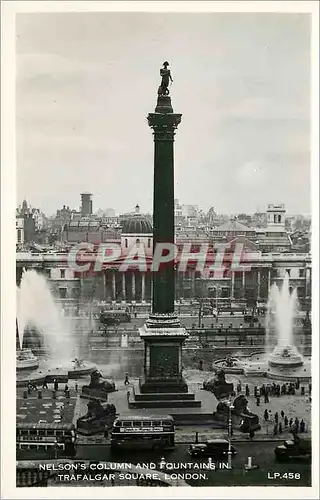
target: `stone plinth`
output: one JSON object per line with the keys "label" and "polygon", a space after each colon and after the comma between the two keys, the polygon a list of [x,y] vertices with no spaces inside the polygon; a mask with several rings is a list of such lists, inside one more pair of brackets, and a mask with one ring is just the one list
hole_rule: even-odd
{"label": "stone plinth", "polygon": [[194,394],[188,393],[188,386],[182,375],[182,345],[185,339],[188,335],[185,329],[181,327],[180,323],[176,315],[172,314],[152,314],[144,326],[139,329],[140,336],[144,341],[144,372],[139,381],[139,387],[135,388],[134,395],[129,402],[129,408],[193,408],[201,406],[201,402],[195,400]]}

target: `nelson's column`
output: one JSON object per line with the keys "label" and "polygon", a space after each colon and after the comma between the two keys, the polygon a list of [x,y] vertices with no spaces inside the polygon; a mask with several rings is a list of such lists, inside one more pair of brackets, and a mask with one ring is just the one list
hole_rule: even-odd
{"label": "nelson's column", "polygon": [[[135,391],[134,400],[129,403],[130,407],[142,408],[163,407],[169,408],[180,407],[201,407],[201,402],[195,400],[194,394],[188,393],[188,387],[182,376],[182,344],[188,335],[185,329],[181,327],[179,319],[174,310],[175,284],[174,263],[173,260],[153,273],[152,288],[152,312],[144,326],[140,328],[140,335],[144,342],[144,371],[139,384],[139,388]],[[161,82],[158,92],[157,105],[154,113],[150,113],[147,118],[149,125],[153,130],[154,140],[154,188],[153,211],[153,245],[154,251],[158,243],[174,243],[174,138],[175,132],[181,120],[181,114],[174,113],[169,94],[169,84],[172,80],[168,62],[165,62],[160,70]]]}

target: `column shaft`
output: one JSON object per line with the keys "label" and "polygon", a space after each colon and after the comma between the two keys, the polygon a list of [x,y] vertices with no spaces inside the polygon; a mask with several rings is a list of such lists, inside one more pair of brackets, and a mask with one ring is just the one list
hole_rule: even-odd
{"label": "column shaft", "polygon": [[122,275],[122,300],[126,301],[126,287],[125,276],[125,272],[123,272]]}
{"label": "column shaft", "polygon": [[262,270],[258,269],[257,276],[257,300],[260,300],[261,284],[261,271]]}
{"label": "column shaft", "polygon": [[234,298],[234,280],[235,278],[234,271],[231,271],[231,300],[235,299]]}
{"label": "column shaft", "polygon": [[116,280],[115,271],[112,271],[112,300],[116,300]]}
{"label": "column shaft", "polygon": [[135,300],[136,290],[136,286],[135,275],[136,274],[132,273],[132,300]]}

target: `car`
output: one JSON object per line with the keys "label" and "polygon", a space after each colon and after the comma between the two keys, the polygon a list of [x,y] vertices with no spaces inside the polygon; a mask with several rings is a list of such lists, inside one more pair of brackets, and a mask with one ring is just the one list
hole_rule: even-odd
{"label": "car", "polygon": [[288,462],[297,460],[298,461],[306,461],[310,462],[312,453],[311,448],[311,439],[300,439],[295,441],[293,440],[286,440],[282,445],[278,445],[274,450],[275,455],[278,462]]}
{"label": "car", "polygon": [[[190,456],[195,457],[203,457],[222,458],[227,457],[229,449],[229,444],[228,440],[222,439],[217,439],[215,440],[209,440],[204,443],[197,443],[190,445],[188,452]],[[233,456],[237,453],[233,445],[231,445],[231,450]]]}

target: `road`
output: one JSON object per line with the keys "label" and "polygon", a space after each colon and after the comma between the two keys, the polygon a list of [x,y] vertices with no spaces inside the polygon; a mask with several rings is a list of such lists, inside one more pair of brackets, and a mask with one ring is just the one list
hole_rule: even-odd
{"label": "road", "polygon": [[[190,464],[187,469],[180,466],[181,463],[196,464],[207,463],[207,459],[197,460],[190,457],[188,453],[188,445],[176,445],[174,450],[158,454],[145,451],[126,451],[125,456],[113,456],[109,444],[102,444],[78,445],[77,459],[101,461],[113,461],[137,464],[138,463],[156,463],[158,469],[162,456],[170,464],[167,469],[162,471],[168,473],[180,473],[184,474],[188,472],[194,474],[205,473],[205,478],[186,479],[187,483],[193,486],[231,486],[235,485],[242,486],[256,485],[277,486],[311,486],[311,465],[304,463],[279,464],[275,461],[274,454],[275,442],[262,441],[264,442],[245,442],[233,443],[238,453],[233,460],[233,470],[226,469],[226,461],[221,465],[217,461],[215,470],[200,470]],[[256,469],[246,472],[243,467],[249,456],[253,457],[253,464],[260,466]],[[274,478],[274,473],[286,474],[290,472],[294,474],[292,480],[285,477],[281,479]]]}

